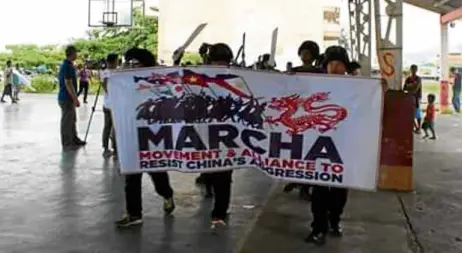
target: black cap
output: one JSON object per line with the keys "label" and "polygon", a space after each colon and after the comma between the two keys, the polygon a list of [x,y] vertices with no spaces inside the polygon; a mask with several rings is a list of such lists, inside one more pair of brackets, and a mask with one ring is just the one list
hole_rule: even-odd
{"label": "black cap", "polygon": [[73,45],[68,45],[65,50],[66,57],[70,56],[78,52],[77,48]]}
{"label": "black cap", "polygon": [[298,55],[301,56],[301,52],[304,50],[308,50],[311,54],[314,59],[318,58],[320,53],[319,45],[316,42],[312,41],[304,41],[300,46],[298,50]]}
{"label": "black cap", "polygon": [[233,53],[231,49],[227,44],[223,43],[216,43],[218,44],[213,44],[209,49],[209,60],[212,61],[220,61],[230,63],[233,59]]}
{"label": "black cap", "polygon": [[344,63],[345,67],[348,68],[350,67],[350,60],[347,52],[345,48],[338,46],[331,46],[326,49],[325,53],[325,57],[323,67],[326,68],[329,62],[334,61],[339,61],[343,63]]}

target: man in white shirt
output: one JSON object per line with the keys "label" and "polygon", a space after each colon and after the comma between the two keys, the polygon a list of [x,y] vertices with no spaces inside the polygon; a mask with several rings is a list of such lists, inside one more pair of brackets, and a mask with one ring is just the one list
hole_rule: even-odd
{"label": "man in white shirt", "polygon": [[12,88],[13,82],[13,71],[11,59],[7,61],[7,66],[4,71],[5,86],[4,87],[3,93],[1,97],[0,102],[5,103],[4,97],[5,95],[9,95],[12,103],[17,103],[13,96],[13,92]]}
{"label": "man in white shirt", "polygon": [[[102,80],[102,86],[104,90],[104,102],[103,106],[104,118],[104,125],[102,137],[102,142],[104,150],[103,155],[106,157],[117,154],[113,123],[112,116],[110,108],[110,102],[108,96],[108,79],[111,74],[111,72],[117,69],[118,59],[118,54],[109,54],[106,59],[107,63],[107,68],[103,72],[101,76]],[[109,141],[111,139],[113,151],[109,150]]]}

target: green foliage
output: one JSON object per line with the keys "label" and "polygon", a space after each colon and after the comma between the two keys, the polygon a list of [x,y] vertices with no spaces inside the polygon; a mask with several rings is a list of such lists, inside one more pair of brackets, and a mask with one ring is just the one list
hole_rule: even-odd
{"label": "green foliage", "polygon": [[189,62],[193,65],[197,65],[201,63],[202,63],[202,59],[198,53],[186,52],[185,53],[183,57],[181,63],[183,64],[187,64],[185,63]]}
{"label": "green foliage", "polygon": [[[132,47],[140,47],[145,48],[154,53],[157,52],[157,46],[158,18],[153,16],[143,16],[139,10],[135,10],[134,17],[134,26],[131,28],[108,28],[92,29],[87,32],[88,38],[71,40],[70,43],[75,45],[80,51],[77,63],[83,63],[86,59],[93,60],[99,60],[105,58],[110,53],[115,53],[122,55],[128,49]],[[20,64],[24,69],[33,70],[40,65],[45,65],[50,70],[48,75],[39,75],[33,78],[32,83],[32,88],[25,88],[25,92],[35,92],[40,93],[53,92],[57,91],[57,83],[56,76],[59,66],[64,58],[64,49],[62,46],[52,45],[41,46],[33,45],[6,45],[7,52],[0,54],[0,65],[5,66],[7,60],[13,60],[13,65]],[[90,93],[96,93],[100,82],[95,78],[90,85]],[[193,55],[188,61],[195,62],[199,57]]]}
{"label": "green foliage", "polygon": [[32,69],[40,65],[46,65],[50,70],[55,70],[58,64],[59,64],[63,57],[62,49],[54,45],[41,46],[33,45],[6,45],[7,52],[3,53],[0,53],[0,61],[2,65],[5,65],[7,60],[12,60],[14,64],[21,64],[21,66],[28,69]]}
{"label": "green foliage", "polygon": [[26,86],[24,91],[26,92],[37,93],[47,93],[56,92],[58,88],[58,81],[55,75],[49,75],[43,74],[45,75],[38,75],[31,79],[31,87]]}

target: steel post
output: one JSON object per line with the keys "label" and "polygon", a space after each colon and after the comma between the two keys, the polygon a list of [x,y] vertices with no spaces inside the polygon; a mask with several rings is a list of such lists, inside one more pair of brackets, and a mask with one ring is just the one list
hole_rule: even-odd
{"label": "steel post", "polygon": [[371,43],[372,23],[372,0],[349,0],[348,5],[349,9],[350,23],[350,42],[351,48],[349,49],[353,60],[357,60],[362,66],[361,72],[366,76],[371,76],[371,59],[372,47]]}

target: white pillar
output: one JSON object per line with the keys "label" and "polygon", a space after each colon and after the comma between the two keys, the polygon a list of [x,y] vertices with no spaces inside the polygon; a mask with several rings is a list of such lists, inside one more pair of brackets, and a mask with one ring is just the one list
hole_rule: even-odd
{"label": "white pillar", "polygon": [[440,62],[440,80],[448,80],[449,76],[448,55],[448,28],[448,24],[441,24],[441,41]]}

